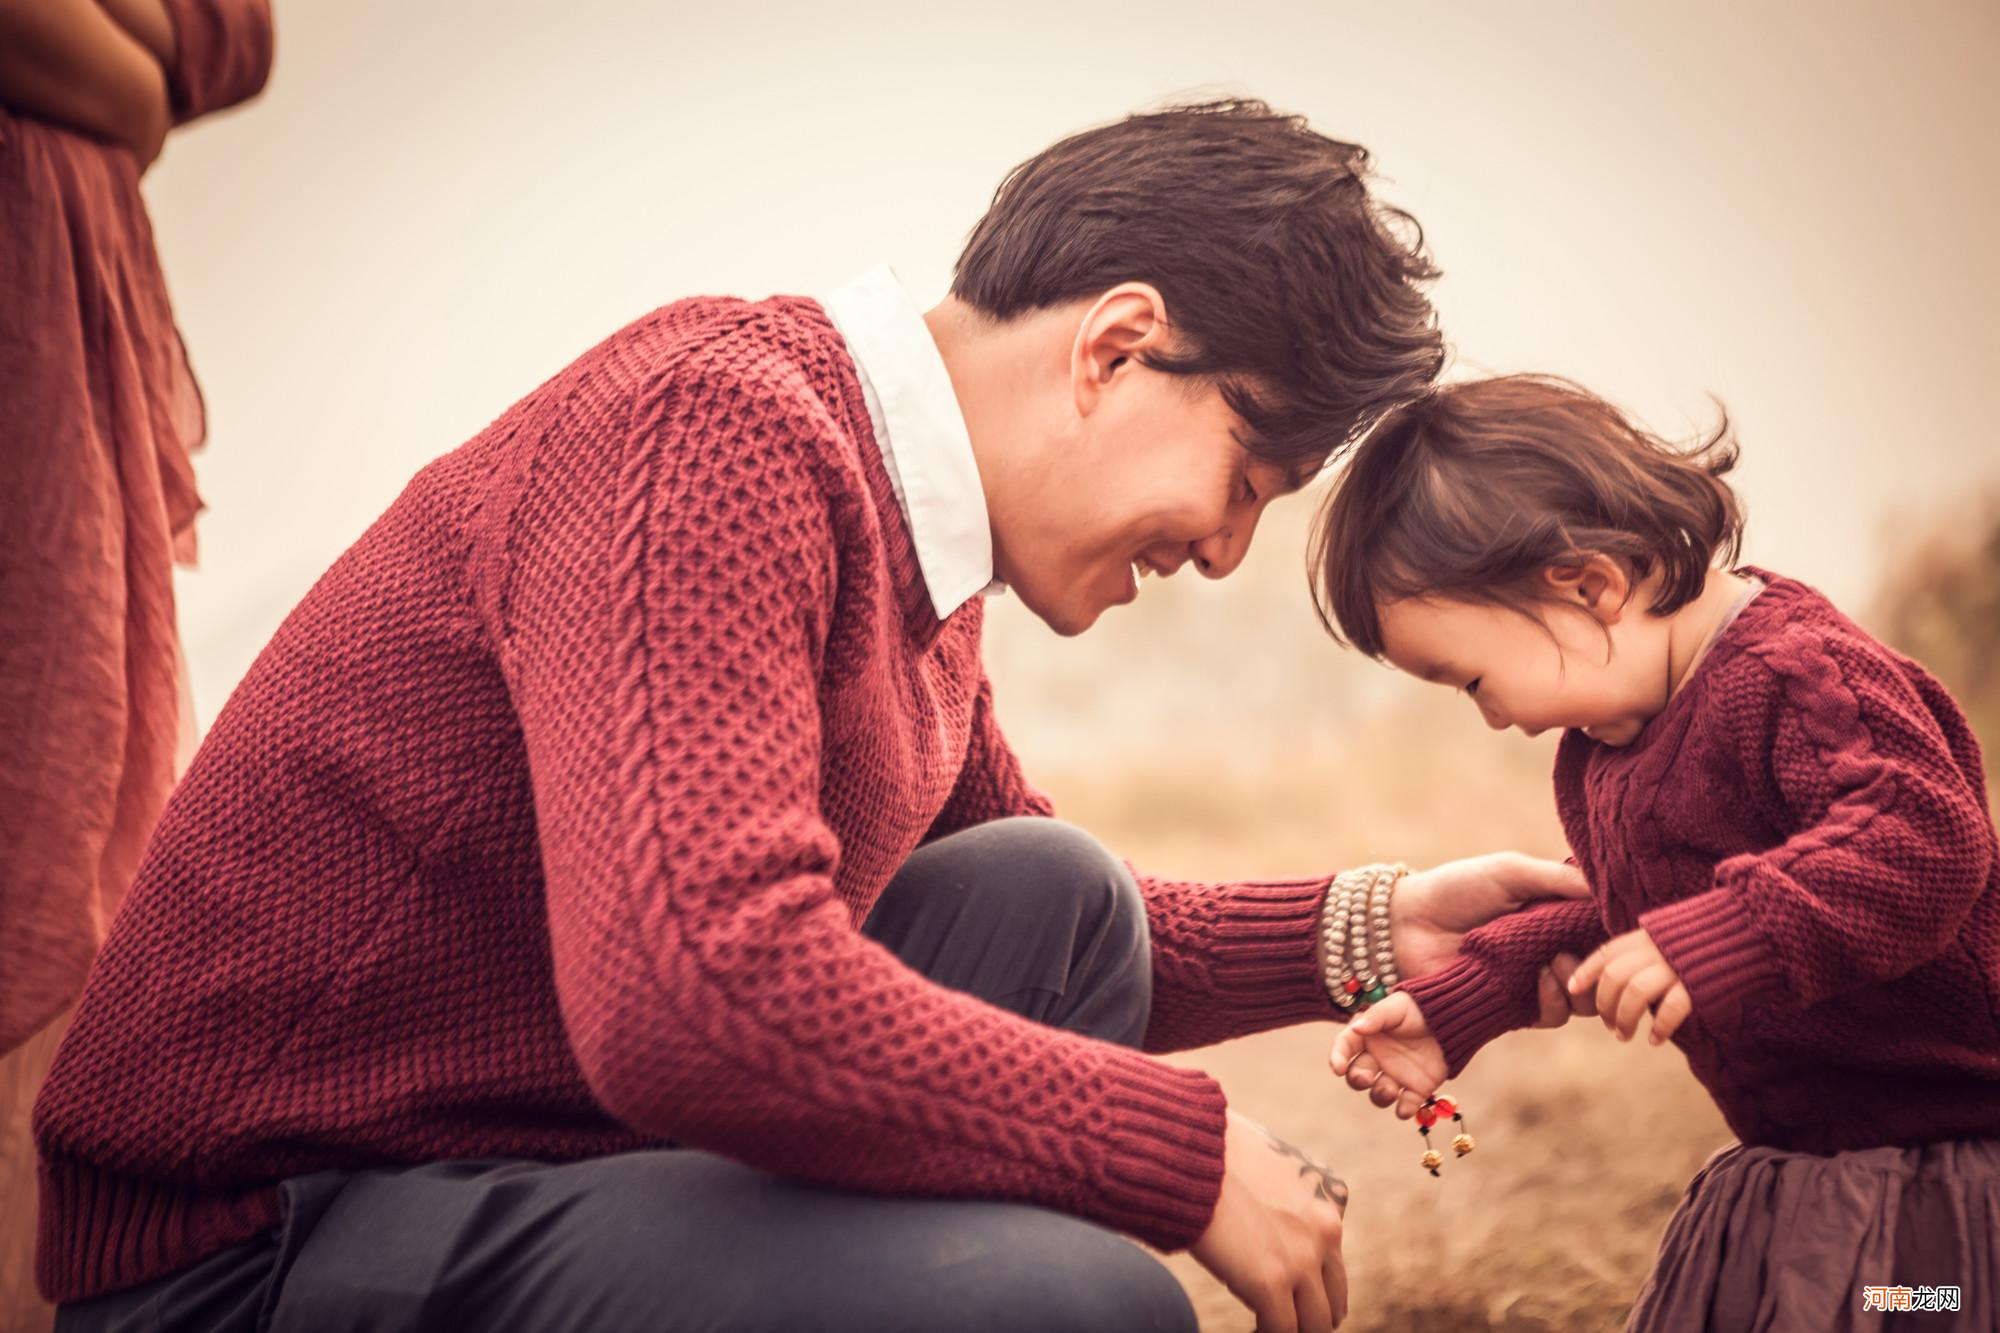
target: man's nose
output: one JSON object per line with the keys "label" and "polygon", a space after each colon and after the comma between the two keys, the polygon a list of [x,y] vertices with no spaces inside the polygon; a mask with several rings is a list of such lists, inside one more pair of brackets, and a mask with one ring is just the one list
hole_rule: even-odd
{"label": "man's nose", "polygon": [[1211,535],[1194,543],[1191,549],[1191,558],[1204,577],[1215,579],[1224,578],[1239,566],[1247,553],[1255,523],[1254,517],[1246,522],[1232,521]]}

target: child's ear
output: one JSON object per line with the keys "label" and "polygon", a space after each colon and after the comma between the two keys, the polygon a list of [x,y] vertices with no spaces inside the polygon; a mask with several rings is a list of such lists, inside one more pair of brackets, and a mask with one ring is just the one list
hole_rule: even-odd
{"label": "child's ear", "polygon": [[1576,563],[1546,566],[1543,576],[1547,591],[1560,603],[1580,607],[1603,625],[1616,624],[1621,618],[1631,590],[1629,575],[1620,563],[1603,554],[1593,553]]}

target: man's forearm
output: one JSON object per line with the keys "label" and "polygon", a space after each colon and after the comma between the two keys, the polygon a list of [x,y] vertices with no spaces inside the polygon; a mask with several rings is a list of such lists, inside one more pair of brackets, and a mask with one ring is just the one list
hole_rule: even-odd
{"label": "man's forearm", "polygon": [[171,119],[165,73],[158,58],[94,0],[0,0],[0,102],[15,110],[127,147],[145,164],[156,154]]}

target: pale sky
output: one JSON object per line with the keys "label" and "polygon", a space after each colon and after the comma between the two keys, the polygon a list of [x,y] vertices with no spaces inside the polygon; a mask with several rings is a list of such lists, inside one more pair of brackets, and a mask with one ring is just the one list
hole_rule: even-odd
{"label": "pale sky", "polygon": [[[461,443],[543,379],[627,320],[683,294],[823,292],[870,264],[889,261],[923,302],[942,296],[956,252],[1007,168],[1067,133],[1190,91],[1258,95],[1374,152],[1385,197],[1415,212],[1446,275],[1434,292],[1460,372],[1538,370],[1573,375],[1673,435],[1707,423],[1709,392],[1726,402],[1744,443],[1751,557],[1858,603],[1900,525],[1923,524],[2000,474],[1988,396],[2000,361],[1993,233],[2000,188],[2000,7],[1981,1],[1618,4],[1544,0],[1452,4],[1158,3],[1138,8],[1019,2],[1000,9],[924,4],[662,6],[649,1],[279,3],[276,74],[260,102],[177,136],[145,185],[177,310],[211,409],[201,573],[181,579],[182,617],[204,726],[290,606],[427,461]],[[995,611],[994,652],[1023,683],[1009,726],[1128,652],[1148,650],[1212,678],[1217,641],[1258,626],[1318,663],[1295,545],[1312,506],[1296,500],[1267,519],[1272,551],[1224,586],[1150,588],[1129,624],[1073,642],[1053,638],[1010,607]]]}

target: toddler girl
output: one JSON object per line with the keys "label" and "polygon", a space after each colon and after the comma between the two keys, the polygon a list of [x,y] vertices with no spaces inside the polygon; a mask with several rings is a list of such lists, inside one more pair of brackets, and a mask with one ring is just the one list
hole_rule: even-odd
{"label": "toddler girl", "polygon": [[1404,984],[1341,1031],[1330,1060],[1336,1073],[1391,1080],[1404,1118],[1494,1036],[1535,1020],[1538,971],[1560,952],[1590,955],[1570,982],[1626,1040],[1650,1013],[1650,1041],[1673,1040],[1740,1140],[1713,1155],[1685,1192],[1627,1330],[1829,1330],[1896,1326],[1879,1309],[1957,1309],[1958,1315],[1912,1314],[1909,1328],[2000,1327],[2000,878],[1978,747],[1958,706],[1921,666],[1866,634],[1810,586],[1759,568],[1734,568],[1742,514],[1722,476],[1737,458],[1725,424],[1694,449],[1672,448],[1577,386],[1545,376],[1514,376],[1441,387],[1385,419],[1356,452],[1330,498],[1316,546],[1321,612],[1336,637],[1415,676],[1466,693],[1492,728],[1563,729],[1554,772],[1558,814],[1594,898],[1532,907],[1471,933],[1451,967]]}

